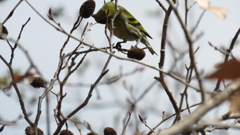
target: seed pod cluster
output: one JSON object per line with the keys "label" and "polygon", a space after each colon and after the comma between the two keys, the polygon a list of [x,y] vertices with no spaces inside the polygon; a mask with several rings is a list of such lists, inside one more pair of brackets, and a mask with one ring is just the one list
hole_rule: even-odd
{"label": "seed pod cluster", "polygon": [[94,0],[88,0],[84,2],[81,7],[79,13],[80,11],[80,16],[84,18],[89,18],[93,13],[95,9],[95,5],[96,5]]}
{"label": "seed pod cluster", "polygon": [[60,133],[60,135],[75,135],[69,130],[62,130]]}
{"label": "seed pod cluster", "polygon": [[92,132],[91,132],[86,135],[98,135],[96,133]]}
{"label": "seed pod cluster", "polygon": [[38,77],[30,77],[29,80],[29,84],[35,88],[38,88],[45,87],[45,82],[42,78]]}
{"label": "seed pod cluster", "polygon": [[145,53],[144,50],[136,47],[132,47],[129,51],[128,49],[127,56],[129,58],[133,58],[134,59],[141,60],[145,57]]}
{"label": "seed pod cluster", "polygon": [[[32,126],[28,126],[27,128],[26,126],[25,133],[27,135],[35,135],[34,128]],[[38,135],[44,135],[43,131],[39,128],[37,128],[37,131]]]}
{"label": "seed pod cluster", "polygon": [[104,135],[117,135],[116,131],[112,128],[110,127],[106,127],[104,130]]}

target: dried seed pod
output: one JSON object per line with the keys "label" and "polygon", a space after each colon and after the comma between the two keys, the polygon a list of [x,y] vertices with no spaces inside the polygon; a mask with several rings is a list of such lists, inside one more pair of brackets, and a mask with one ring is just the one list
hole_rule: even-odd
{"label": "dried seed pod", "polygon": [[96,133],[92,132],[91,132],[86,135],[98,135]]}
{"label": "dried seed pod", "polygon": [[[25,133],[27,135],[35,135],[34,128],[32,126],[28,126],[27,128],[26,126]],[[37,131],[38,135],[44,135],[43,131],[39,128],[37,128]]]}
{"label": "dried seed pod", "polygon": [[34,88],[38,88],[45,87],[45,82],[42,78],[38,77],[30,77],[29,80],[30,85],[34,87]]}
{"label": "dried seed pod", "polygon": [[94,0],[89,0],[85,1],[82,5],[80,9],[80,16],[84,18],[89,18],[93,13],[95,9],[95,5],[96,5]]}
{"label": "dried seed pod", "polygon": [[3,33],[6,37],[8,35],[8,31],[7,28],[0,23],[0,39],[4,39],[4,37],[2,37],[2,35]]}
{"label": "dried seed pod", "polygon": [[106,127],[104,130],[104,135],[117,135],[116,131],[112,128],[110,127]]}
{"label": "dried seed pod", "polygon": [[69,130],[62,130],[60,133],[60,135],[75,135]]}
{"label": "dried seed pod", "polygon": [[138,60],[142,60],[145,56],[145,51],[142,49],[136,47],[132,47],[129,51],[128,49],[127,57],[130,58],[137,59]]}

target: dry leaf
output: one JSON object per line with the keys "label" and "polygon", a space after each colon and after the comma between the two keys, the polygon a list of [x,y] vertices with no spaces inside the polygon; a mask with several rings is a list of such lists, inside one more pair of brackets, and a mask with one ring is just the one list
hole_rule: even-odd
{"label": "dry leaf", "polygon": [[27,73],[24,75],[14,75],[13,78],[13,82],[17,83],[22,81],[24,79],[35,75],[35,73]]}
{"label": "dry leaf", "polygon": [[220,7],[218,7],[210,6],[209,1],[209,0],[195,0],[199,5],[200,7],[208,11],[209,11],[222,19],[225,19],[227,15],[228,11],[228,9]]}
{"label": "dry leaf", "polygon": [[225,19],[227,15],[228,11],[228,9],[219,7],[209,7],[206,9],[216,15],[222,19]]}
{"label": "dry leaf", "polygon": [[209,0],[195,0],[199,5],[201,8],[206,9],[209,7]]}
{"label": "dry leaf", "polygon": [[222,64],[217,65],[217,68],[219,68],[216,72],[208,76],[207,78],[214,79],[236,79],[240,77],[240,62],[235,59],[232,59]]}

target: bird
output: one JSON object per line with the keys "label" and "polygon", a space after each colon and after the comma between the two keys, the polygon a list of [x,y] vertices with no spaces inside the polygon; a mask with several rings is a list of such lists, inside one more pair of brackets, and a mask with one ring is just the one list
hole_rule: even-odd
{"label": "bird", "polygon": [[[107,24],[107,27],[109,31],[113,31],[113,34],[117,37],[124,40],[122,41],[124,42],[118,42],[121,43],[129,41],[136,41],[137,45],[136,43],[137,46],[139,42],[143,43],[148,49],[152,55],[157,54],[151,46],[147,39],[147,37],[152,38],[146,31],[138,20],[128,11],[123,7],[119,5],[118,6],[118,10],[116,10],[116,8],[115,3],[110,1],[110,2],[105,3],[99,10],[97,13],[92,15],[96,22],[102,24]],[[112,20],[114,16],[116,16],[113,23],[113,27],[111,24],[111,20]]]}

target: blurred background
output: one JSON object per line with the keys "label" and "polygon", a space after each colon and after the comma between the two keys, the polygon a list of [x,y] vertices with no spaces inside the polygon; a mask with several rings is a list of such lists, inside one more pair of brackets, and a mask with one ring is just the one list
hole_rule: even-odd
{"label": "blurred background", "polygon": [[[108,126],[113,127],[120,134],[123,128],[124,122],[128,115],[128,111],[132,102],[136,101],[150,86],[151,88],[137,104],[128,127],[126,134],[133,134],[133,131],[146,132],[150,131],[144,125],[139,122],[138,113],[145,117],[150,127],[154,127],[162,118],[162,113],[164,110],[167,116],[173,114],[174,110],[168,98],[161,85],[152,77],[159,76],[158,72],[139,64],[113,58],[108,66],[109,72],[101,81],[94,91],[91,99],[88,105],[77,113],[72,119],[76,121],[89,123],[92,129],[98,133],[103,135],[103,129]],[[24,0],[17,8],[9,20],[4,25],[8,30],[8,36],[12,38],[17,39],[22,26],[30,17],[31,19],[24,29],[19,42],[28,52],[34,62],[44,77],[48,82],[53,78],[58,66],[60,50],[67,37],[44,21]],[[239,28],[240,20],[239,0],[211,0],[211,5],[214,6],[227,8],[229,11],[226,18],[222,19],[208,11],[205,13],[192,37],[197,40],[194,43],[194,48],[199,48],[196,54],[196,61],[203,78],[210,73],[216,70],[215,64],[223,62],[225,56],[208,44],[210,42],[217,47],[221,49],[228,48],[232,39]],[[67,95],[63,102],[62,108],[63,114],[68,114],[84,101],[91,85],[98,77],[109,55],[99,52],[91,52],[76,73],[71,76],[65,87],[64,91]],[[148,40],[159,56],[153,55],[146,51],[147,55],[142,61],[147,64],[158,67],[160,56],[160,49],[163,21],[165,14],[156,1],[134,0],[127,1],[119,0],[118,4],[124,7],[138,19],[146,30],[153,38]],[[182,29],[174,13],[172,12],[168,28],[168,38],[169,43],[166,49],[166,57],[164,70],[180,76],[186,74],[185,64],[189,66],[190,62],[188,54],[188,46]],[[55,19],[68,33],[71,29],[73,24],[77,18],[83,0],[72,0],[68,1],[64,0],[53,1],[45,0],[29,0],[36,10],[46,18],[50,7]],[[6,92],[0,91],[0,124],[5,122],[10,122],[1,133],[11,135],[17,134],[22,135],[28,124],[23,117],[16,93],[13,88]],[[31,87],[26,80],[18,84],[31,119],[35,118],[38,97],[43,93],[44,89],[35,89]],[[100,24],[94,24],[84,37],[84,41],[98,47],[105,47],[109,45],[104,30],[104,25]],[[26,56],[21,50],[17,48],[15,54],[12,67],[16,73],[23,74],[29,68],[30,64]],[[188,29],[191,30],[196,24],[203,11],[198,4],[194,4],[189,11],[188,18]],[[4,0],[0,2],[0,22],[4,21],[18,1],[14,0]],[[184,85],[171,78],[166,76],[166,80],[178,103],[181,98],[180,94],[184,89]],[[205,116],[202,120],[209,120],[222,115],[228,111],[228,103],[226,102],[219,107],[214,109]],[[56,107],[57,101],[56,97],[50,93],[51,133],[53,133],[57,127],[53,115],[53,109]],[[11,50],[5,40],[0,40],[0,53],[5,59],[9,60],[11,56]],[[95,23],[94,19],[91,17],[82,21],[78,29],[72,34],[80,38],[83,30],[87,23]],[[189,103],[194,104],[200,102],[200,94],[190,88],[189,93]],[[6,78],[9,74],[8,67],[0,60],[0,79]],[[45,100],[42,108],[43,110],[40,122],[38,127],[46,132]],[[204,88],[208,91],[212,92],[216,85],[216,81],[203,79],[204,83]],[[71,38],[64,52],[66,54],[72,51],[79,43]],[[227,130],[217,130],[207,134],[231,134],[237,132],[236,128]],[[180,13],[184,17],[184,2],[178,1],[177,5]],[[96,0],[95,14],[100,9],[104,2],[103,0]],[[237,58],[240,58],[238,41],[233,51],[233,55]],[[79,132],[72,122],[68,122],[70,130],[79,135]],[[161,129],[171,126],[174,117],[160,126]],[[90,132],[83,124],[79,124],[83,134]],[[60,90],[58,84],[54,85],[53,91],[57,93]],[[136,42],[127,42],[124,48],[129,48]],[[113,43],[121,41],[119,38],[113,37]],[[114,53],[122,57],[127,57],[126,55],[119,52]],[[167,1],[161,1],[167,9],[168,6]],[[189,0],[189,5],[193,4],[194,0]],[[196,80],[190,84],[197,86]],[[88,49],[87,46],[82,49]]]}

